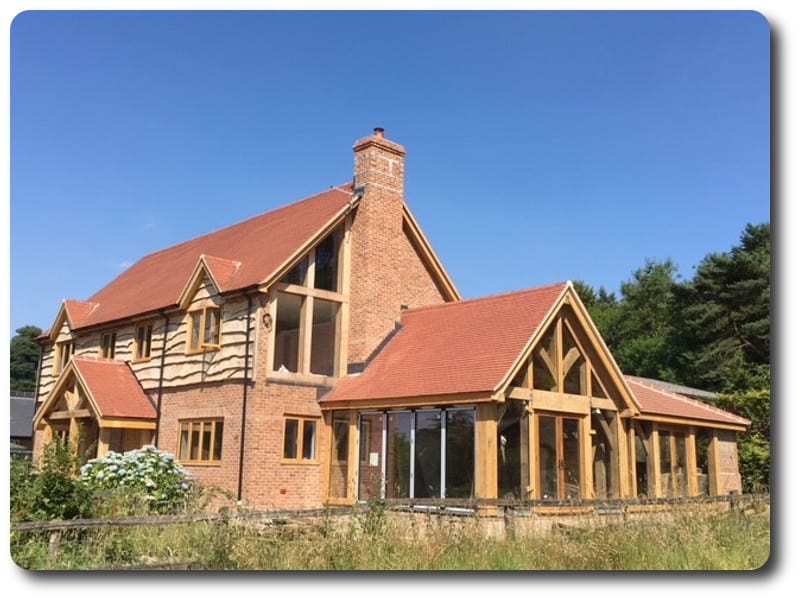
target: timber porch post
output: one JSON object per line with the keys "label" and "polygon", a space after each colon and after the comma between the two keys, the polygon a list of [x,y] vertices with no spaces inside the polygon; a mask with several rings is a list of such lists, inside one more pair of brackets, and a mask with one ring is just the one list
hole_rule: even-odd
{"label": "timber porch post", "polygon": [[[477,499],[497,499],[498,480],[497,465],[497,404],[493,402],[486,402],[477,405],[476,493]],[[497,513],[497,509],[493,507],[479,508],[478,513],[482,515],[493,515]]]}

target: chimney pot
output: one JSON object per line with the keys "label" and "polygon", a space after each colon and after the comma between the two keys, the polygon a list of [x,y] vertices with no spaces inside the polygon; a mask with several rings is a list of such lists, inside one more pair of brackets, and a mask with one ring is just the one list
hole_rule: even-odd
{"label": "chimney pot", "polygon": [[380,127],[375,127],[374,130],[375,135],[380,138],[384,138],[384,128]]}

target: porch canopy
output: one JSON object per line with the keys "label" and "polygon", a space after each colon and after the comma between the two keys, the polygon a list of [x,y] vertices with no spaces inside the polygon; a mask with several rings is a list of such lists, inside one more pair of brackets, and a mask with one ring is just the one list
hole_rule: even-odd
{"label": "porch canopy", "polygon": [[128,364],[120,361],[74,356],[63,370],[52,390],[34,416],[34,429],[45,431],[44,442],[57,435],[76,444],[80,454],[88,453],[92,456],[104,456],[110,450],[123,451],[140,447],[150,442],[156,426],[157,415],[154,407]]}

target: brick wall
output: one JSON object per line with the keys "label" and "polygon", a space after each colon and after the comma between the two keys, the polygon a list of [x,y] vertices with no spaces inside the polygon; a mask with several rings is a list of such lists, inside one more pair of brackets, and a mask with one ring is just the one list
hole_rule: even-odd
{"label": "brick wall", "polygon": [[409,241],[403,222],[405,148],[384,138],[382,130],[376,130],[376,134],[355,143],[355,189],[363,189],[363,196],[354,216],[352,231],[351,299],[348,359],[350,364],[363,362],[394,328],[399,318],[402,304],[415,305],[442,303],[443,299],[431,275]]}
{"label": "brick wall", "polygon": [[[163,451],[172,452],[178,457],[179,421],[187,419],[223,418],[224,427],[220,464],[204,466],[199,465],[187,466],[188,470],[205,486],[222,488],[235,495],[237,491],[241,422],[242,398],[243,387],[241,383],[229,383],[227,384],[211,384],[188,386],[184,388],[165,390],[162,396],[161,418],[159,429],[158,447]],[[150,398],[155,402],[154,392]]]}
{"label": "brick wall", "polygon": [[[323,491],[324,467],[327,463],[330,441],[323,426],[318,401],[318,387],[269,382],[265,385],[258,386],[256,391],[248,400],[248,415],[246,429],[245,471],[243,500],[246,504],[263,508],[319,508],[323,501]],[[293,463],[283,460],[283,443],[284,423],[286,415],[317,419],[317,461],[303,463]]]}

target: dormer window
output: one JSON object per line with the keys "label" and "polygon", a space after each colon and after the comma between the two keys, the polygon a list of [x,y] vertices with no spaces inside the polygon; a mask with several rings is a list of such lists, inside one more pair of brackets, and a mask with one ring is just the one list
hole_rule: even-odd
{"label": "dormer window", "polygon": [[221,310],[219,306],[213,305],[209,305],[200,309],[189,311],[189,327],[188,352],[192,353],[201,352],[218,349],[220,346],[220,334]]}
{"label": "dormer window", "polygon": [[106,333],[101,335],[100,351],[99,353],[101,358],[114,359],[115,355],[116,337],[116,333]]}
{"label": "dormer window", "polygon": [[149,360],[151,356],[152,334],[152,324],[143,324],[137,326],[135,330],[134,347],[134,362],[141,362]]}
{"label": "dormer window", "polygon": [[53,375],[58,376],[68,363],[74,351],[74,341],[66,341],[55,344],[55,353],[53,367]]}

